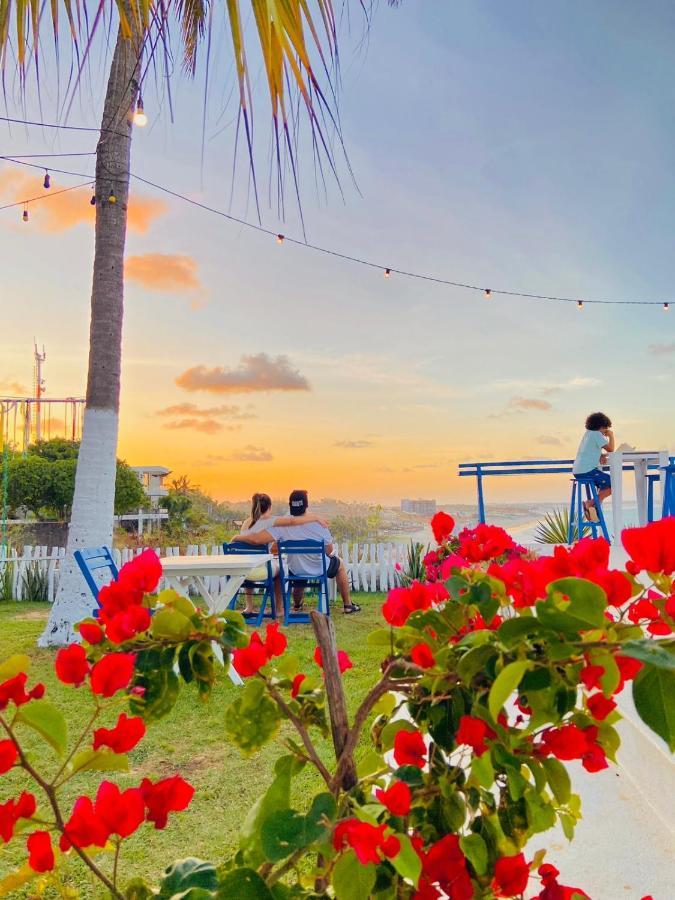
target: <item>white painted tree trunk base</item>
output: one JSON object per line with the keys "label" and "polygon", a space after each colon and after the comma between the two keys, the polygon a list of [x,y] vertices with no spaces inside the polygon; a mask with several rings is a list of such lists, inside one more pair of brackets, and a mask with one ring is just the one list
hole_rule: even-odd
{"label": "white painted tree trunk base", "polygon": [[75,623],[91,615],[95,602],[73,557],[74,550],[112,544],[118,427],[118,414],[111,410],[86,409],[84,417],[82,442],[79,451],[75,489],[74,502],[68,534],[66,557],[62,565],[58,592],[52,606],[47,626],[37,642],[39,647],[62,646],[80,639],[74,628]]}

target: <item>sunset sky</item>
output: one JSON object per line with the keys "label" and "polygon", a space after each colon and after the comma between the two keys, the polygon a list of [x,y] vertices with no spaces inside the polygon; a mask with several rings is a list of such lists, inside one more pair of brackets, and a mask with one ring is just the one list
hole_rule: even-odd
{"label": "sunset sky", "polygon": [[[329,181],[327,198],[317,189],[311,151],[300,149],[303,212],[309,242],[396,268],[497,288],[576,297],[672,300],[668,314],[661,307],[573,305],[475,294],[362,267],[256,233],[135,182],[129,220],[120,455],[131,464],[166,465],[220,498],[241,499],[260,489],[278,496],[304,486],[314,495],[395,503],[409,495],[468,502],[475,485],[455,475],[458,461],[573,456],[588,412],[602,408],[614,421],[617,439],[644,448],[675,447],[675,276],[672,263],[675,222],[675,8],[670,2],[610,0],[556,2],[465,0],[446,4],[407,0],[397,10],[380,3],[365,41],[357,2],[342,32],[341,129],[358,188],[340,160],[341,191]],[[81,394],[85,388],[93,234],[89,187],[29,206],[29,223],[21,222],[21,207],[0,212],[1,271],[0,395],[31,387],[33,337],[47,346],[47,395]],[[202,164],[203,83],[174,83],[174,123],[152,75],[143,93],[150,126],[134,133],[132,170],[147,179],[252,222],[256,220],[242,143],[231,197],[236,110],[231,96],[232,74],[225,65],[210,93]],[[0,155],[92,151],[97,135],[0,124]],[[268,200],[267,99],[257,78],[256,125],[262,150],[257,162],[263,226],[297,237],[303,236],[289,181],[285,223]],[[495,500],[563,497],[566,480],[497,478],[488,488]],[[0,161],[0,205],[42,194],[42,172]],[[60,115],[55,86],[43,81],[42,111],[32,88],[22,108],[12,78],[6,115],[54,122]],[[70,124],[98,125],[100,83],[93,74],[67,118]],[[93,156],[54,160],[54,167],[91,174]],[[53,174],[51,192],[86,179]]]}

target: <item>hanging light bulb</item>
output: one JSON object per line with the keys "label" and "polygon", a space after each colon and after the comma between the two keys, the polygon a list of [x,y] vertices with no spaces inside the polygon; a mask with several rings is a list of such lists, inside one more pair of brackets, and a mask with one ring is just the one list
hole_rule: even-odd
{"label": "hanging light bulb", "polygon": [[484,289],[484,294],[486,298],[486,299],[490,299],[491,295],[491,289]]}
{"label": "hanging light bulb", "polygon": [[29,215],[27,206],[25,206],[23,211],[22,218],[23,222],[28,222],[29,220]]}
{"label": "hanging light bulb", "polygon": [[391,270],[390,268],[386,268],[384,272],[384,277],[386,278],[390,278],[391,276]]}
{"label": "hanging light bulb", "polygon": [[45,175],[43,183],[43,186],[46,190],[50,188],[50,176],[48,170],[45,170]]}
{"label": "hanging light bulb", "polygon": [[283,244],[283,243],[285,239],[285,235],[280,233],[276,235],[276,240],[278,244]]}
{"label": "hanging light bulb", "polygon": [[96,197],[95,192],[93,192],[90,201],[90,205],[95,206],[96,204]]}
{"label": "hanging light bulb", "polygon": [[663,306],[664,311],[668,311],[669,309],[669,303],[664,301]]}
{"label": "hanging light bulb", "polygon": [[108,199],[109,204],[113,204],[112,205],[116,204],[117,200],[113,188],[111,188]]}
{"label": "hanging light bulb", "polygon": [[577,303],[577,308],[581,310],[583,307],[583,302],[582,300],[578,300]]}
{"label": "hanging light bulb", "polygon": [[145,114],[143,102],[141,95],[139,94],[137,103],[133,118],[133,123],[139,127],[144,127],[148,121],[147,115]]}

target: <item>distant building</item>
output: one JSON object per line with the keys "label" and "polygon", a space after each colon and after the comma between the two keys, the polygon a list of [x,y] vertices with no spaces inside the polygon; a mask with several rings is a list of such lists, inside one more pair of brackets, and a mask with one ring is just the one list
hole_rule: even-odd
{"label": "distant building", "polygon": [[408,513],[428,517],[433,516],[436,512],[437,504],[435,499],[401,499],[401,512]]}
{"label": "distant building", "polygon": [[168,495],[168,489],[163,484],[163,479],[172,471],[162,466],[134,466],[131,467],[136,474],[150,502],[151,507],[155,509],[158,507],[160,499]]}

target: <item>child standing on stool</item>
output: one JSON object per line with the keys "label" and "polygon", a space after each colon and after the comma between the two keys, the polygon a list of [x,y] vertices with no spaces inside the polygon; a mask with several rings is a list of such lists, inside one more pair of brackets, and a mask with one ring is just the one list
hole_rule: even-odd
{"label": "child standing on stool", "polygon": [[[611,482],[609,474],[599,468],[607,463],[606,453],[614,451],[615,443],[611,420],[604,413],[598,412],[589,415],[585,424],[586,430],[579,445],[572,470],[575,477],[583,476],[593,480],[598,490],[598,497],[601,502],[611,494]],[[584,501],[584,515],[590,522],[598,522],[599,518],[595,507],[595,503],[593,499]]]}

